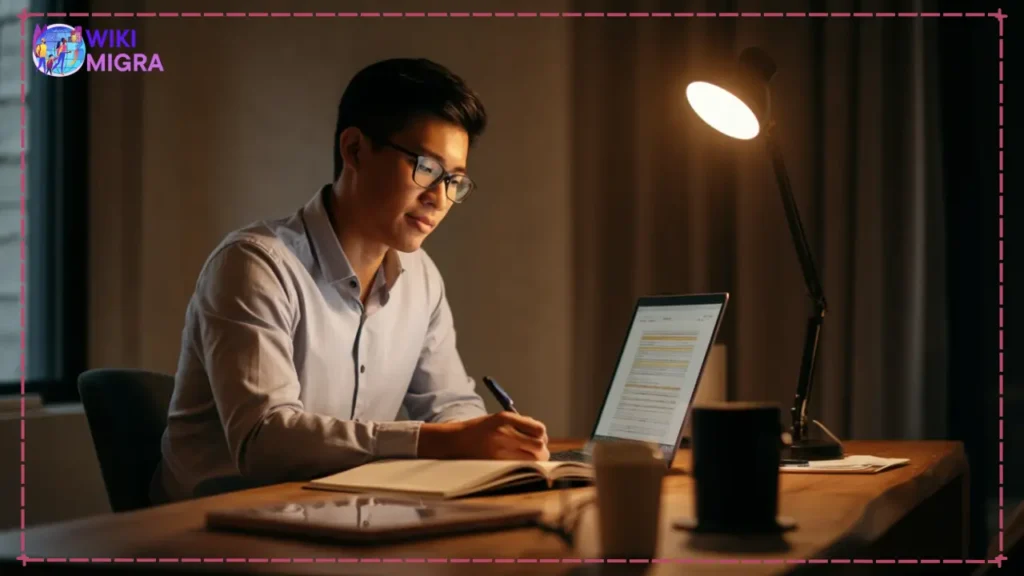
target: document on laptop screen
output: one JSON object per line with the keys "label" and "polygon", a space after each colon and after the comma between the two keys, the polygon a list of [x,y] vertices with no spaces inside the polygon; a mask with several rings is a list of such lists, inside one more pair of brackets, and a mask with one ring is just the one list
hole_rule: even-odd
{"label": "document on laptop screen", "polygon": [[672,446],[676,441],[697,383],[700,370],[709,349],[721,308],[720,303],[695,305],[643,307],[638,310],[612,382],[607,400],[599,417],[595,436],[647,441]]}

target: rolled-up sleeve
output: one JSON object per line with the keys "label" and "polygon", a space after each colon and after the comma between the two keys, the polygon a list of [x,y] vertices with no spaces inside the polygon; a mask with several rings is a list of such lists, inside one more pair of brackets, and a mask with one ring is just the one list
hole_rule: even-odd
{"label": "rolled-up sleeve", "polygon": [[435,287],[436,298],[433,307],[425,340],[404,403],[410,418],[430,422],[444,422],[470,419],[487,414],[482,398],[475,392],[476,382],[467,373],[457,349],[453,315],[445,293],[443,280],[432,261],[424,255],[428,283]]}
{"label": "rolled-up sleeve", "polygon": [[293,330],[297,320],[296,295],[275,255],[256,242],[241,240],[224,246],[212,256],[199,282],[195,304],[203,362],[232,457],[241,475],[256,481],[275,482],[307,478],[362,464],[375,458],[416,456],[420,423],[414,421],[392,422],[354,422],[306,411],[300,399],[301,386],[293,362]]}

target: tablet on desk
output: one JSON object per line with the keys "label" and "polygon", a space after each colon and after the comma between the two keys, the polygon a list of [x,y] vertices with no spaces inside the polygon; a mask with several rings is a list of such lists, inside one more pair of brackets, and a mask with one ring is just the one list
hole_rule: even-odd
{"label": "tablet on desk", "polygon": [[417,538],[434,537],[463,532],[514,528],[530,525],[539,518],[542,511],[535,509],[478,505],[419,499],[368,495],[353,495],[324,500],[305,502],[289,502],[256,508],[213,511],[207,514],[206,524],[209,529],[238,531],[352,543],[376,543]]}

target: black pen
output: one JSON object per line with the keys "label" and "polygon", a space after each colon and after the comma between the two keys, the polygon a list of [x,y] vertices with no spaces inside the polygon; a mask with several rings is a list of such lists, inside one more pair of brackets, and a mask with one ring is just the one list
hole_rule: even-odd
{"label": "black pen", "polygon": [[511,398],[502,388],[498,383],[489,377],[484,376],[483,381],[487,388],[495,397],[502,406],[503,410],[512,412],[518,414],[518,413]]}
{"label": "black pen", "polygon": [[781,463],[782,466],[797,466],[804,467],[809,466],[809,461],[805,460],[783,459],[782,458]]}

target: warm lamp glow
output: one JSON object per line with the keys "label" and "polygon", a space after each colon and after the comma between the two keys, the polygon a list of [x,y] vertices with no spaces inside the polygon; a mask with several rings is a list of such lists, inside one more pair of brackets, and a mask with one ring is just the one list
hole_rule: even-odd
{"label": "warm lamp glow", "polygon": [[713,128],[731,137],[744,140],[748,140],[757,136],[760,128],[758,120],[752,110],[741,100],[731,93],[717,86],[704,82],[691,82],[686,89],[686,96],[691,106],[698,116]]}

